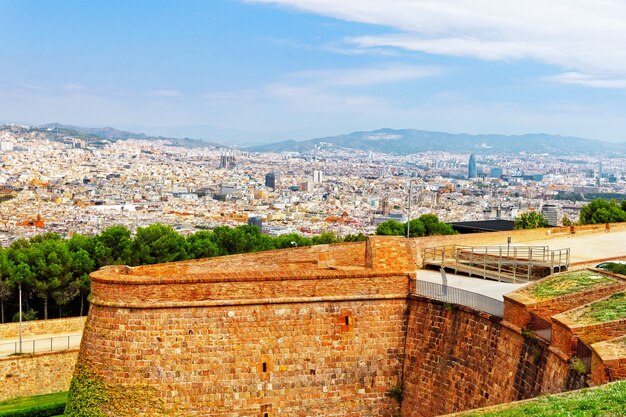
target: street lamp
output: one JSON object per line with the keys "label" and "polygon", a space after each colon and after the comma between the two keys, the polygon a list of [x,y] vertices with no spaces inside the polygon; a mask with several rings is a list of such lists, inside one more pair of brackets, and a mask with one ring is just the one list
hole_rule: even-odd
{"label": "street lamp", "polygon": [[410,228],[411,212],[412,192],[412,187],[415,180],[416,179],[411,179],[409,183],[408,207],[407,220],[407,230],[406,237],[409,238],[410,236]]}
{"label": "street lamp", "polygon": [[21,281],[18,286],[19,290],[19,342],[19,354],[22,355],[22,288]]}

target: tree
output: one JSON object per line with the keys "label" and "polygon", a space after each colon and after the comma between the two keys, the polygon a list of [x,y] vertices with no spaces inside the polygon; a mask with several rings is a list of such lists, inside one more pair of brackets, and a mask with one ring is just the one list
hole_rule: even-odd
{"label": "tree", "polygon": [[564,215],[562,219],[562,225],[566,227],[574,225],[567,215]]}
{"label": "tree", "polygon": [[[410,237],[418,237],[425,236],[426,234],[426,227],[424,223],[418,218],[410,220],[410,227],[409,229]],[[406,235],[406,231],[405,230],[404,235]]]}
{"label": "tree", "polygon": [[132,263],[135,265],[170,262],[188,259],[186,240],[170,226],[156,223],[144,228],[138,227],[132,245],[132,250],[133,254]]}
{"label": "tree", "polygon": [[583,225],[588,224],[598,224],[618,222],[626,222],[626,212],[624,209],[624,200],[621,205],[614,199],[609,201],[602,199],[597,199],[586,205],[581,208],[579,223]]}
{"label": "tree", "polygon": [[93,256],[98,267],[115,264],[120,265],[130,265],[132,257],[132,243],[130,230],[123,226],[114,226],[107,229],[95,236],[94,241]]}
{"label": "tree", "polygon": [[89,273],[93,271],[95,267],[95,262],[85,249],[80,249],[75,252],[71,252],[71,265],[72,281],[71,285],[77,290],[80,297],[80,314],[82,317],[84,310],[84,300],[85,296],[90,290],[90,280]]}
{"label": "tree", "polygon": [[313,245],[324,244],[330,244],[339,242],[340,240],[334,233],[330,232],[323,232],[318,236],[314,236],[312,239],[312,243]]}
{"label": "tree", "polygon": [[406,234],[405,225],[395,220],[388,220],[378,225],[376,232],[377,235],[396,236],[401,236]]}
{"label": "tree", "polygon": [[521,229],[532,229],[537,228],[548,227],[548,222],[542,214],[533,211],[531,212],[524,213],[515,218],[514,229],[518,230]]}
{"label": "tree", "polygon": [[[11,264],[11,273],[10,271],[12,281],[18,286],[18,291],[21,292],[22,286],[31,284],[33,279],[33,273],[27,263],[21,262],[18,264]],[[19,311],[17,314],[17,320],[13,317],[13,321],[19,321]],[[20,305],[19,307],[22,311],[23,307],[24,306]],[[19,255],[18,258],[22,258]],[[29,312],[31,311],[29,308]]]}
{"label": "tree", "polygon": [[198,259],[216,256],[219,254],[219,249],[215,242],[212,239],[212,232],[206,231],[199,231],[187,237],[187,245],[189,254],[192,259]]}
{"label": "tree", "polygon": [[35,293],[37,297],[42,299],[44,304],[44,320],[48,320],[48,311],[49,299],[53,298],[59,307],[61,308],[67,304],[78,295],[78,289],[70,285],[72,276],[71,271],[71,257],[64,240],[49,239],[32,245],[29,251],[29,262],[33,275]]}
{"label": "tree", "polygon": [[0,322],[5,324],[5,303],[11,298],[13,291],[13,286],[10,280],[10,269],[9,262],[7,256],[6,250],[0,250]]}
{"label": "tree", "polygon": [[436,215],[432,214],[425,214],[419,217],[419,219],[424,225],[425,231],[425,235],[427,236],[456,234],[453,228],[448,224],[440,221]]}
{"label": "tree", "polygon": [[344,237],[343,241],[346,242],[359,242],[366,241],[367,237],[362,233],[359,233],[355,235],[353,234],[349,234]]}

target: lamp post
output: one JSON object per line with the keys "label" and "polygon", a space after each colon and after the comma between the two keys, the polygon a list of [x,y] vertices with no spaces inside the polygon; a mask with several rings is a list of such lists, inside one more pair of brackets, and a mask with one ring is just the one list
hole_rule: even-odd
{"label": "lamp post", "polygon": [[19,283],[19,313],[19,353],[21,356],[22,352],[22,290],[21,283]]}
{"label": "lamp post", "polygon": [[409,183],[408,207],[407,220],[407,230],[406,237],[409,238],[410,236],[410,227],[411,213],[412,193],[412,187],[415,180],[416,179],[411,179]]}

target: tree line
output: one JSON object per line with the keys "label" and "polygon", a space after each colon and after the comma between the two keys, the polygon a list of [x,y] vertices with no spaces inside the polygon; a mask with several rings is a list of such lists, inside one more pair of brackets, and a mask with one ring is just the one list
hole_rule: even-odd
{"label": "tree line", "polygon": [[116,264],[133,266],[185,260],[292,247],[365,240],[365,235],[351,235],[341,238],[329,232],[310,238],[293,233],[274,237],[260,233],[259,227],[244,225],[236,227],[220,226],[210,230],[202,230],[185,237],[169,226],[157,223],[146,227],[138,227],[134,236],[125,226],[113,226],[94,236],[75,234],[69,239],[63,239],[59,234],[49,233],[28,239],[19,239],[6,248],[0,248],[0,322],[19,321],[18,290],[21,286],[23,297],[23,320],[42,318],[75,316],[85,314],[87,297],[90,291],[90,273],[103,266]]}
{"label": "tree line", "polygon": [[[581,208],[578,224],[585,225],[626,222],[626,200],[619,202],[615,199],[607,200],[599,198],[592,201]],[[514,229],[528,229],[548,227],[548,222],[542,214],[533,211],[522,214],[515,219]],[[566,216],[562,216],[562,226],[570,226],[575,224]]]}
{"label": "tree line", "polygon": [[408,222],[402,223],[395,220],[389,220],[382,223],[376,228],[376,235],[400,236],[406,236],[407,232],[407,226],[408,224],[410,237],[419,237],[437,235],[448,235],[458,233],[448,224],[440,221],[436,215],[432,214],[425,214],[417,218],[413,219]]}

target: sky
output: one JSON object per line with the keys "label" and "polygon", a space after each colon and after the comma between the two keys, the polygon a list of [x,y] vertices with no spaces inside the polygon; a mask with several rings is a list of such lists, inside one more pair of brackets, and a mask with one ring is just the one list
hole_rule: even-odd
{"label": "sky", "polygon": [[516,134],[541,132],[624,142],[626,133],[626,2],[618,0],[289,0],[0,0],[0,121],[33,125],[54,122],[93,127],[109,126],[154,134],[195,137],[227,143],[301,139],[382,128],[410,128],[448,132]]}

